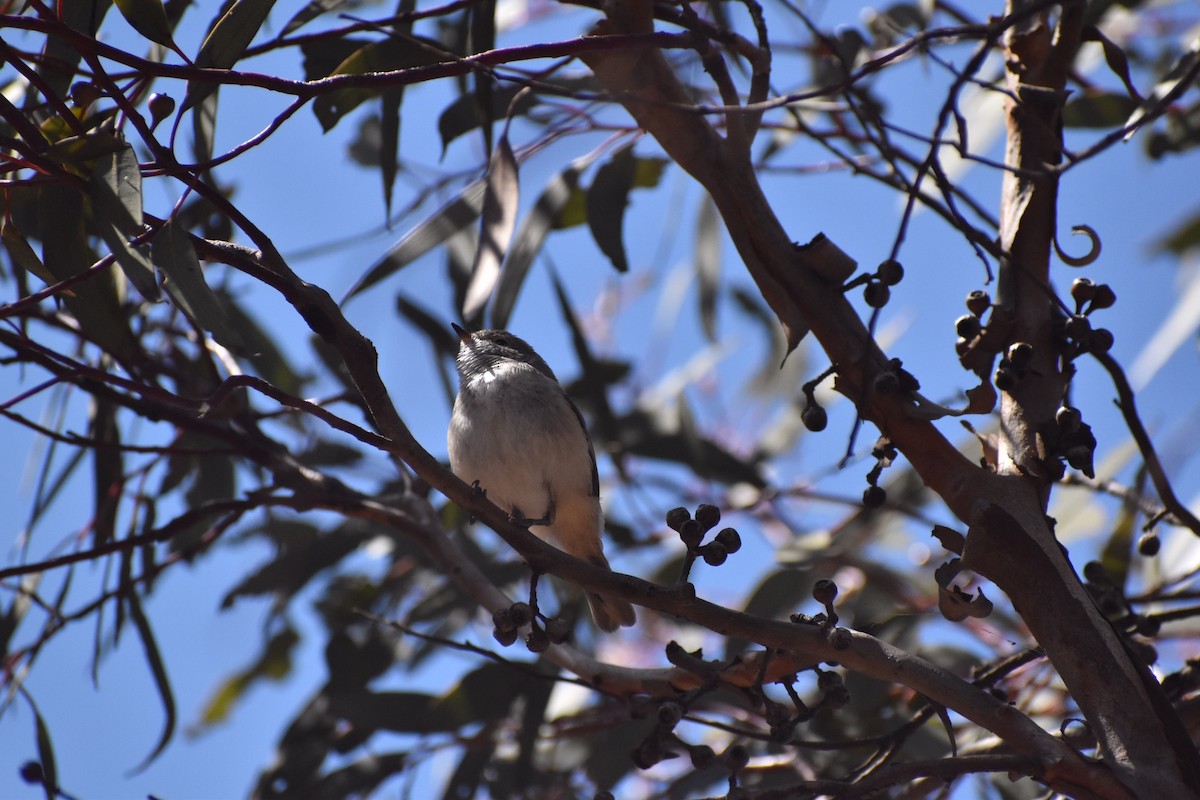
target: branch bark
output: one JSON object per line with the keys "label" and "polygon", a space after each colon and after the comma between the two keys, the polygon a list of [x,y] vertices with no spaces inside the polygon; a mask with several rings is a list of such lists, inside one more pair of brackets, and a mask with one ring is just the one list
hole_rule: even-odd
{"label": "branch bark", "polygon": [[[1045,505],[1051,483],[1039,470],[1037,425],[1051,418],[1066,385],[1050,346],[1049,247],[1053,237],[1057,184],[1045,166],[1058,162],[1061,145],[1058,120],[1065,78],[1078,44],[1082,3],[1070,3],[1062,10],[1057,36],[1046,35],[1046,12],[1025,15],[1022,31],[1008,39],[1010,79],[1017,100],[1009,103],[1008,165],[1018,169],[1006,175],[1001,242],[1006,252],[998,311],[1010,321],[1017,341],[1031,341],[1042,358],[1035,368],[1047,377],[1043,386],[1031,385],[1005,397],[1002,407],[1003,448],[1000,468],[995,474],[967,461],[932,424],[914,417],[909,399],[873,392],[874,378],[888,369],[888,362],[841,291],[840,265],[849,258],[821,235],[804,248],[794,246],[766,200],[745,147],[732,146],[690,104],[676,76],[660,52],[592,51],[581,56],[602,83],[670,156],[709,191],[748,270],[784,326],[793,347],[809,328],[838,369],[837,388],[904,453],[924,480],[970,528],[963,561],[1005,590],[1058,671],[1098,736],[1107,767],[1130,790],[1177,798],[1194,793],[1196,752],[1188,740],[1163,732],[1174,712],[1155,702],[1156,682],[1131,660],[1118,636],[1090,599],[1046,522]],[[653,30],[652,5],[645,0],[616,0],[593,32],[598,36],[644,34]]]}

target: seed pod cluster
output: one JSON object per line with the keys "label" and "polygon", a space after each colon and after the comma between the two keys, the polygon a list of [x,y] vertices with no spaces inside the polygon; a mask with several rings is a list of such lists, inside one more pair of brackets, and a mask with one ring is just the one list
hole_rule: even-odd
{"label": "seed pod cluster", "polygon": [[717,506],[709,504],[702,504],[697,507],[694,518],[686,508],[680,507],[667,511],[666,520],[668,527],[677,532],[688,550],[681,582],[686,581],[692,565],[698,557],[711,566],[719,566],[727,560],[728,556],[740,550],[742,542],[739,533],[732,527],[723,528],[706,544],[702,544],[706,534],[720,523],[721,513]]}

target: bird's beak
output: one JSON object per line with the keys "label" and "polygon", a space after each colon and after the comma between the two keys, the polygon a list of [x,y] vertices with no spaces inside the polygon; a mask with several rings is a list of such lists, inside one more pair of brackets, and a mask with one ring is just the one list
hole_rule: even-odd
{"label": "bird's beak", "polygon": [[452,328],[463,343],[468,344],[472,341],[472,334],[465,330],[455,323],[451,323]]}

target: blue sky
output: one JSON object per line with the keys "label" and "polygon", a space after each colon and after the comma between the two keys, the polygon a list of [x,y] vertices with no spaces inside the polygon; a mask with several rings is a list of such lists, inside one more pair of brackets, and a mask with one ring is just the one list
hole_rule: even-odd
{"label": "blue sky", "polygon": [[[179,703],[180,736],[146,772],[129,775],[158,739],[162,716],[137,639],[129,632],[101,664],[96,687],[89,677],[92,623],[75,624],[49,644],[27,684],[53,734],[63,788],[83,798],[158,796],[175,800],[242,796],[259,770],[268,763],[282,727],[324,677],[319,625],[307,617],[308,596],[297,600],[295,620],[308,635],[287,681],[251,690],[228,723],[193,739],[183,735],[221,679],[252,661],[257,652],[267,605],[250,599],[217,613],[223,594],[270,553],[263,545],[224,542],[197,564],[170,571],[147,604]],[[363,236],[319,257],[292,260],[297,273],[339,297],[420,215],[382,232],[383,211],[377,174],[352,163],[344,151],[359,118],[354,114],[326,136],[306,108],[267,142],[216,173],[237,185],[235,201],[289,256],[360,231]],[[1105,246],[1099,263],[1083,271],[1056,266],[1055,280],[1064,286],[1079,273],[1113,285],[1120,302],[1102,318],[1117,334],[1114,354],[1131,364],[1160,328],[1192,275],[1170,259],[1152,254],[1151,245],[1195,206],[1196,155],[1152,164],[1134,140],[1070,172],[1061,190],[1060,232],[1079,222],[1095,227]],[[689,270],[691,234],[701,197],[696,186],[672,168],[656,191],[637,193],[626,220],[633,274],[619,280],[581,228],[553,236],[550,249],[578,310],[585,315],[616,288],[628,299],[613,338],[600,345],[616,355],[678,368],[704,347],[689,288],[673,316],[662,293]],[[883,330],[897,332],[890,350],[921,378],[927,396],[948,399],[971,384],[955,360],[950,332],[964,295],[984,282],[979,262],[941,220],[922,212],[914,221],[901,258],[908,271],[885,314]],[[455,320],[443,278],[442,259],[434,254],[346,306],[347,317],[375,343],[399,412],[428,449],[441,456],[449,411],[430,355],[419,335],[402,327],[394,312],[394,293],[403,292]],[[827,174],[766,177],[765,183],[787,228],[802,242],[822,231],[867,268],[888,255],[901,212],[898,196],[870,181],[833,170]],[[1200,373],[1193,330],[1140,397],[1143,417],[1169,457],[1183,461],[1176,490],[1189,502],[1200,492],[1200,465],[1179,442],[1196,413]],[[510,327],[532,342],[564,380],[578,371],[543,269],[536,266]],[[11,457],[0,464],[0,498],[14,522],[0,537],[6,562],[15,560],[16,536],[31,501],[35,441],[23,429],[3,424]],[[443,87],[417,87],[406,97],[402,147],[404,157],[432,168],[441,160],[435,117],[449,98]],[[20,700],[0,721],[0,797],[40,797],[40,790],[18,782],[17,767],[35,756],[32,715]],[[218,150],[226,149],[265,126],[287,100],[259,90],[226,88],[222,92]],[[1100,370],[1084,364],[1076,390],[1077,401],[1100,436],[1100,456],[1118,451],[1127,439],[1112,407],[1113,390]],[[728,304],[721,311],[720,332],[732,355],[721,361],[716,374],[738,384],[764,357],[755,330]],[[842,453],[852,415],[843,403],[831,405],[831,428],[781,464],[816,473],[834,466]],[[76,484],[78,500],[40,522],[31,552],[38,557],[72,537],[87,518],[76,507],[90,504],[90,488]],[[306,329],[290,307],[265,293],[254,292],[254,307],[273,322],[297,363],[309,361]],[[523,205],[528,206],[557,166],[589,149],[598,140],[558,145],[522,168]],[[904,118],[927,131],[931,102],[903,84],[920,78],[921,67],[910,65],[897,72],[894,99]],[[299,66],[291,53],[248,61],[246,69],[299,76]],[[992,202],[999,191],[995,174],[976,168],[964,180],[976,197]],[[583,27],[584,14],[566,22],[535,24],[521,37],[564,36]],[[465,167],[479,159],[477,142],[466,138],[452,145],[444,163]],[[147,181],[146,204],[161,211],[176,199],[176,185]],[[861,491],[864,468],[853,467],[827,484],[852,496]],[[0,392],[7,398],[27,387],[28,376],[11,367],[0,372]],[[104,574],[84,565],[75,575],[74,596],[84,599]],[[725,242],[723,282],[746,285],[735,255]],[[715,426],[718,406],[697,390],[694,395],[703,419]],[[709,576],[701,590],[736,597],[737,587]],[[1094,547],[1102,525],[1081,525],[1080,548]],[[179,36],[185,50],[196,51],[198,31],[189,27]],[[387,473],[387,460],[376,457],[364,467],[373,477]],[[440,678],[433,668],[411,680],[435,688]],[[114,14],[107,27],[119,42],[121,23]],[[1083,146],[1094,134],[1072,134],[1071,145]],[[807,351],[813,373],[823,366],[817,353]],[[959,439],[959,426],[951,420],[943,429]],[[653,143],[641,141],[637,152],[654,154]],[[1084,243],[1067,240],[1063,248],[1076,253]],[[191,25],[205,22],[205,12],[192,12]],[[875,434],[867,432],[859,444],[868,450]],[[662,375],[639,375],[648,386]]]}

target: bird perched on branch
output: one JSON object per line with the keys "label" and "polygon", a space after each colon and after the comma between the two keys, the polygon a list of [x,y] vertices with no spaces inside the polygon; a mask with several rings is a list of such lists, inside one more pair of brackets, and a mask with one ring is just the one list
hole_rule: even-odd
{"label": "bird perched on branch", "polygon": [[[486,492],[487,497],[539,536],[573,556],[610,570],[602,550],[601,535],[603,525],[595,454],[581,414],[560,385],[552,370],[527,342],[504,330],[487,330],[471,333],[453,324],[461,342],[456,362],[460,383],[447,437],[451,468],[458,477]],[[588,592],[587,597],[596,625],[606,632],[635,624],[635,611],[628,601]]]}

